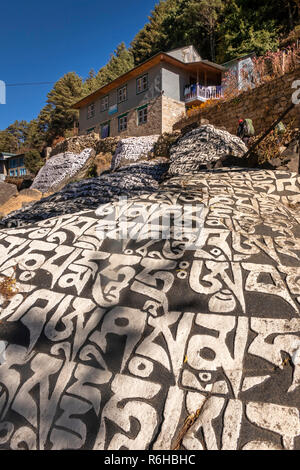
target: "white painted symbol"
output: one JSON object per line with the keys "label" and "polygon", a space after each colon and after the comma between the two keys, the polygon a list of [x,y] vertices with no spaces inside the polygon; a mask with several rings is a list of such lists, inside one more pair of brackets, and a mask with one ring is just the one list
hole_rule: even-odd
{"label": "white painted symbol", "polygon": [[295,366],[300,366],[300,340],[293,343],[292,349],[293,347],[294,353],[292,355],[292,361]]}
{"label": "white painted symbol", "polygon": [[292,85],[292,88],[297,90],[292,94],[292,103],[296,105],[298,105],[300,102],[300,80],[295,80]]}
{"label": "white painted symbol", "polygon": [[6,348],[8,343],[4,341],[0,341],[0,365],[6,362]]}
{"label": "white painted symbol", "polygon": [[204,224],[203,204],[190,205],[188,204],[181,205],[175,204],[171,205],[160,203],[155,204],[147,202],[132,203],[125,197],[121,197],[118,202],[110,203],[100,206],[95,212],[97,216],[101,219],[97,225],[96,232],[99,239],[112,238],[118,240],[143,240],[147,239],[156,240],[168,240],[173,239],[184,244],[186,250],[196,250],[199,246],[201,232]]}

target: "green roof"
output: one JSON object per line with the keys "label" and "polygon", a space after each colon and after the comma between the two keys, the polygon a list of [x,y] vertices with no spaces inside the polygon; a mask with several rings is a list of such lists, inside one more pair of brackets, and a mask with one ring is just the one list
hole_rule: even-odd
{"label": "green roof", "polygon": [[6,152],[0,152],[1,157],[2,156],[5,156],[14,157],[18,155],[16,154]]}

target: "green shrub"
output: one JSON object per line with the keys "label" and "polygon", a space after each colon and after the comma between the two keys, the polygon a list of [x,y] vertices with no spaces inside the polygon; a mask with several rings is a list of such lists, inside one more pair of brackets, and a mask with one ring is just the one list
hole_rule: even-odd
{"label": "green shrub", "polygon": [[45,162],[38,151],[36,150],[32,150],[25,153],[25,156],[24,160],[25,166],[29,173],[36,175],[40,169],[44,166]]}

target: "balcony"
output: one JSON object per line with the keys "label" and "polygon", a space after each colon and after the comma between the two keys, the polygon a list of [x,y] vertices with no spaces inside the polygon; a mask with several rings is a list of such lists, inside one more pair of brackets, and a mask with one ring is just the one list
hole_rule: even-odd
{"label": "balcony", "polygon": [[184,99],[185,103],[190,105],[202,103],[210,99],[219,99],[223,97],[223,93],[222,86],[203,86],[199,84],[193,84],[195,85],[186,86],[184,90]]}

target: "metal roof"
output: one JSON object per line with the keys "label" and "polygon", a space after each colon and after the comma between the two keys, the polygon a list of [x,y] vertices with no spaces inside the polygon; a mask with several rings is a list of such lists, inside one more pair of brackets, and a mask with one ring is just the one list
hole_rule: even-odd
{"label": "metal roof", "polygon": [[252,57],[256,55],[255,52],[252,52],[245,55],[243,55],[236,57],[236,58],[222,64],[223,67],[225,67],[230,64],[236,62],[240,61],[247,58]]}
{"label": "metal roof", "polygon": [[0,158],[3,159],[7,159],[12,157],[16,157],[17,155],[18,154],[14,154],[7,152],[0,152]]}
{"label": "metal roof", "polygon": [[160,62],[168,62],[186,70],[192,70],[195,66],[202,67],[209,71],[213,71],[222,72],[226,70],[224,66],[213,63],[207,60],[203,60],[196,62],[185,63],[164,52],[160,52],[155,55],[114,80],[73,104],[72,108],[78,109],[92,102],[99,97],[105,95],[130,79],[136,77]]}

